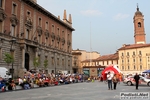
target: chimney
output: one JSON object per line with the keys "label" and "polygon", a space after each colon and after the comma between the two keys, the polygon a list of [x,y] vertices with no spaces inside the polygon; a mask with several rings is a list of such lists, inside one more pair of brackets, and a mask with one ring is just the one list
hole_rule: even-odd
{"label": "chimney", "polygon": [[69,18],[68,19],[70,26],[72,26],[72,19],[71,14],[69,14]]}
{"label": "chimney", "polygon": [[64,12],[63,21],[66,22],[67,18],[66,10],[64,10]]}
{"label": "chimney", "polygon": [[60,21],[60,16],[58,14],[58,18]]}

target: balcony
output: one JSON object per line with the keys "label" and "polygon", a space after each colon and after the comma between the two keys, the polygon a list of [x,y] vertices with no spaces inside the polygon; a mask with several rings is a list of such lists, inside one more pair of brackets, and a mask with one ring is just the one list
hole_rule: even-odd
{"label": "balcony", "polygon": [[33,26],[32,22],[32,18],[28,16],[27,16],[25,20],[25,24],[28,29],[31,29]]}

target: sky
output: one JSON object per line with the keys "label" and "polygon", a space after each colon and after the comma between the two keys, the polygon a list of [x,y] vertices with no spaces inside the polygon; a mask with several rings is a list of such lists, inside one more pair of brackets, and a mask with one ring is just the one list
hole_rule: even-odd
{"label": "sky", "polygon": [[44,8],[57,17],[59,15],[61,20],[62,18],[63,20],[63,14],[65,9],[67,13],[67,19],[70,13],[72,17],[72,27],[76,30],[72,32],[72,49],[74,50],[78,49],[83,50],[85,50],[89,52],[95,51],[100,53],[100,55],[104,55],[116,53],[117,49],[121,48],[123,44],[134,44],[134,28],[133,17],[136,11],[137,5],[138,2],[139,10],[143,13],[144,17],[144,23],[146,38],[146,43],[150,43],[150,9],[149,11],[150,5],[150,0],[99,0],[37,0],[37,3]]}

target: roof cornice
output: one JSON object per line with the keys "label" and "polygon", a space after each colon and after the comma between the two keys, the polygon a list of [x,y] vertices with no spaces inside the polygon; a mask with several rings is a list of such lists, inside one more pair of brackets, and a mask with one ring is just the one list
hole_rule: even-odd
{"label": "roof cornice", "polygon": [[24,2],[35,9],[42,13],[50,18],[63,25],[67,28],[71,30],[71,31],[75,31],[76,30],[69,25],[65,23],[61,20],[59,19],[51,13],[39,5],[33,1],[29,0],[21,0]]}

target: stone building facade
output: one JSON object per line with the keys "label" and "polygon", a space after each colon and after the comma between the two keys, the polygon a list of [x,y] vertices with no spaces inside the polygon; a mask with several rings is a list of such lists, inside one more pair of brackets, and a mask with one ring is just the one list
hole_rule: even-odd
{"label": "stone building facade", "polygon": [[[48,67],[46,68],[51,74],[51,72],[56,73],[60,70],[65,70],[69,72],[73,71],[72,70],[72,56],[71,52],[72,48],[72,33],[74,30],[74,28],[72,28],[72,21],[71,14],[69,14],[68,20],[67,17],[66,10],[64,10],[63,20],[60,19],[60,16],[57,17],[39,5],[37,4],[36,0],[0,0],[0,67],[6,67],[11,70],[11,66],[7,66],[7,65],[4,60],[4,54],[7,53],[11,52],[12,53],[15,60],[13,67],[14,65],[15,76],[19,76],[22,75],[23,71],[34,69],[34,67],[33,63],[35,58],[40,58],[38,59],[40,63],[40,64],[37,69],[44,69],[44,61],[48,59]],[[12,45],[12,40],[16,40],[16,43]]]}

